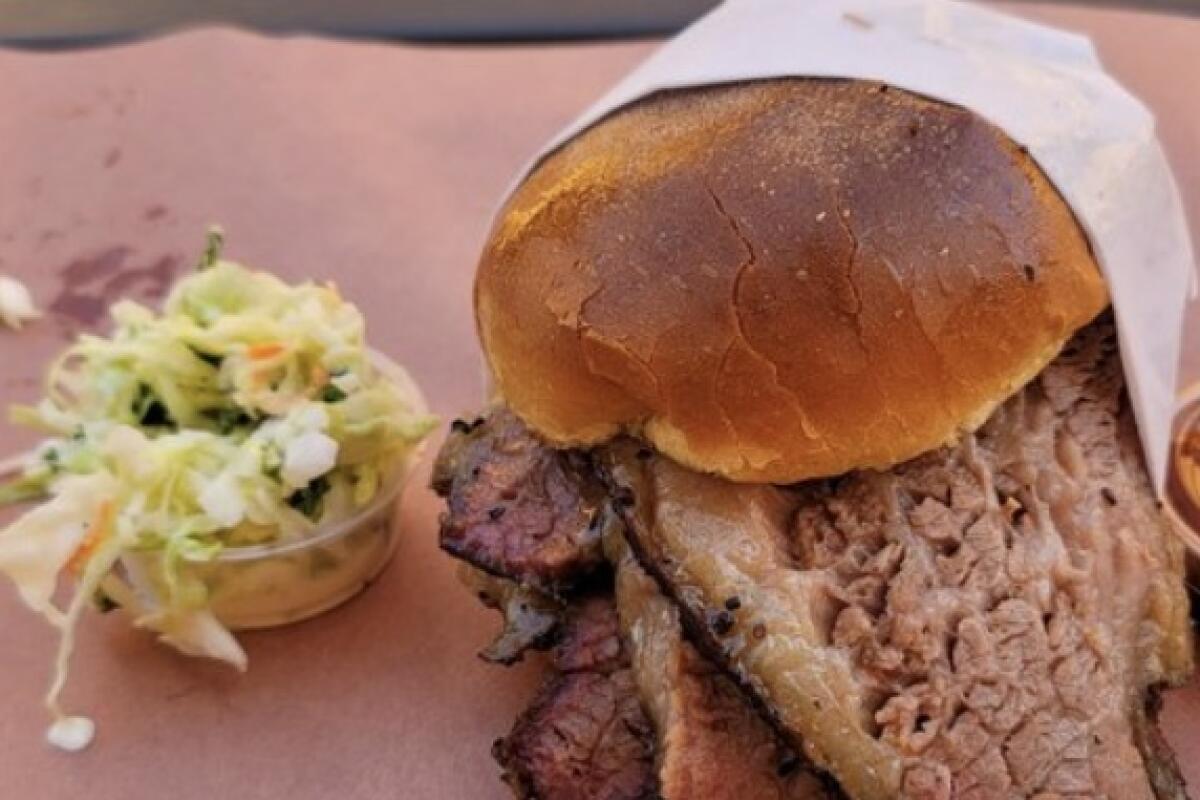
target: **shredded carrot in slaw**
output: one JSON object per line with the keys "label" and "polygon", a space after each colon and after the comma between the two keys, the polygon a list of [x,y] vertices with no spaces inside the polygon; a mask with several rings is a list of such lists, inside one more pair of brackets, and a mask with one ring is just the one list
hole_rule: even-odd
{"label": "shredded carrot in slaw", "polygon": [[114,507],[112,501],[105,501],[100,505],[92,522],[82,541],[67,563],[66,569],[75,575],[80,575],[94,552],[112,533],[114,513]]}
{"label": "shredded carrot in slaw", "polygon": [[255,344],[248,347],[247,352],[248,357],[253,360],[265,360],[273,358],[283,353],[286,350],[283,344],[277,342],[273,343],[267,343]]}

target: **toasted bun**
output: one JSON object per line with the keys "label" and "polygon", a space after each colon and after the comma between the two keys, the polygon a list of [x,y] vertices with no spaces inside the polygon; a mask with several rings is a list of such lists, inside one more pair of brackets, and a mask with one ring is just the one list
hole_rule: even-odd
{"label": "toasted bun", "polygon": [[1106,289],[1084,235],[1064,202],[1029,156],[996,128],[969,111],[865,82],[788,79],[661,94],[614,114],[547,158],[511,197],[490,236],[479,267],[475,300],[480,336],[500,393],[520,417],[554,444],[595,445],[625,430],[641,435],[678,462],[736,480],[785,483],[867,467],[884,468],[941,445],[983,422],[995,406],[1041,371],[1071,335],[1107,305]]}

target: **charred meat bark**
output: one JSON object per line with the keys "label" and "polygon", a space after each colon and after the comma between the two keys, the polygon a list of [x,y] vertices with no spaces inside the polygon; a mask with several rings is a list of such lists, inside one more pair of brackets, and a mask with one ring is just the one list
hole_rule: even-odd
{"label": "charred meat bark", "polygon": [[504,779],[521,800],[652,800],[657,797],[654,769],[654,739],[651,725],[638,701],[633,675],[619,635],[616,612],[610,598],[595,598],[574,609],[554,658],[556,674],[549,679],[530,706],[518,719],[511,733],[496,743],[493,754],[504,769]]}
{"label": "charred meat bark", "polygon": [[1111,322],[1103,320],[1082,331],[1037,379],[998,409],[979,432],[886,472],[865,471],[791,490],[736,484],[698,474],[659,457],[639,458],[633,442],[613,447],[610,471],[639,558],[678,603],[695,636],[766,705],[797,746],[833,773],[849,795],[862,800],[1010,800],[1014,798],[1181,798],[1183,785],[1155,732],[1148,702],[1156,686],[1181,682],[1190,672],[1192,648],[1181,549],[1154,504],[1126,401]]}
{"label": "charred meat bark", "polygon": [[[617,578],[625,648],[617,636],[611,598],[576,599],[566,603],[521,583],[527,574],[501,578],[464,563],[459,577],[484,603],[503,612],[504,630],[480,655],[487,661],[508,664],[520,659],[526,649],[547,647],[555,641],[555,676],[549,680],[509,736],[496,744],[495,755],[505,768],[505,778],[519,797],[574,798],[568,774],[583,776],[581,791],[627,793],[630,786],[639,786],[646,768],[664,800],[723,800],[824,800],[829,796],[821,782],[778,738],[731,681],[683,640],[675,608],[631,559],[623,560]],[[487,481],[491,475],[474,469],[479,459],[463,457],[465,445],[474,440],[481,451],[489,437],[512,421],[488,421],[459,426],[439,460],[437,484],[444,493],[455,487],[465,495],[472,481]],[[653,723],[652,761],[644,761],[639,737],[604,739],[606,719],[635,720],[634,728]],[[624,543],[623,535],[606,524],[608,542]],[[647,709],[652,719],[638,721],[637,709]],[[577,541],[576,546],[589,549],[591,542]],[[628,651],[636,655],[630,671]],[[540,495],[541,502],[550,503],[548,493]],[[530,437],[531,446],[545,447]],[[512,567],[508,560],[497,571]],[[563,614],[570,620],[559,626]]]}
{"label": "charred meat bark", "polygon": [[553,595],[580,585],[605,564],[600,543],[605,523],[605,488],[598,479],[586,455],[575,451],[558,451],[545,446],[507,409],[495,409],[487,416],[472,422],[456,421],[434,467],[433,487],[447,500],[448,510],[441,521],[440,540],[442,549],[484,571]]}
{"label": "charred meat bark", "polygon": [[638,700],[626,653],[622,647],[611,597],[576,598],[570,605],[563,598],[607,568],[601,549],[601,535],[613,518],[608,515],[605,490],[583,454],[555,451],[540,443],[508,410],[494,409],[485,419],[456,423],[435,464],[434,488],[448,500],[449,511],[442,520],[441,547],[466,563],[459,577],[484,603],[503,612],[506,628],[480,656],[492,662],[509,664],[519,660],[527,649],[555,645],[553,673],[506,737],[497,741],[492,752],[515,795],[523,800],[650,800],[656,796],[653,731]]}
{"label": "charred meat bark", "polygon": [[735,683],[684,640],[677,608],[661,592],[624,546],[624,540],[617,536],[607,547],[616,566],[616,599],[622,628],[642,702],[655,727],[658,744],[656,761],[660,792],[664,800],[829,800],[842,796],[831,788],[782,742],[765,720],[752,708]]}
{"label": "charred meat bark", "polygon": [[498,610],[505,621],[501,631],[489,645],[479,652],[480,658],[490,663],[508,666],[520,661],[527,651],[546,649],[554,643],[564,609],[563,602],[511,580],[499,578],[463,562],[459,572],[460,581],[487,606]]}

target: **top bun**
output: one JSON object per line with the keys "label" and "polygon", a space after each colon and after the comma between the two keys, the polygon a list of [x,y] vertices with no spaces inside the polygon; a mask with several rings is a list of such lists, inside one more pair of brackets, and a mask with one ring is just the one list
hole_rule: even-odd
{"label": "top bun", "polygon": [[662,93],[611,115],[545,159],[509,199],[485,247],[475,287],[476,316],[483,346],[501,395],[525,422],[556,446],[591,446],[624,431],[640,435],[665,454],[695,469],[742,481],[786,483],[868,467],[885,468],[939,446],[980,425],[997,405],[1039,373],[1072,334],[1107,306],[1107,291],[1084,234],[1064,201],[1030,157],[1001,131],[970,111],[869,82],[785,79]]}

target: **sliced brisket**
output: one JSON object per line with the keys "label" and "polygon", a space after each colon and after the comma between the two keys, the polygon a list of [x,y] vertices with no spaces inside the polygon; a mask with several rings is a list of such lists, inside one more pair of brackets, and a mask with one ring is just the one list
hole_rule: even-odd
{"label": "sliced brisket", "polygon": [[606,492],[583,454],[554,451],[541,443],[507,410],[497,409],[478,421],[456,423],[435,464],[434,489],[448,499],[448,511],[441,524],[442,549],[468,563],[460,577],[485,604],[500,609],[506,619],[503,632],[480,655],[489,661],[508,664],[520,659],[526,650],[554,644],[553,672],[508,735],[497,741],[492,751],[515,795],[522,800],[650,800],[657,796],[653,762],[655,737],[639,702],[626,652],[622,646],[611,596],[575,597],[574,590],[609,569],[601,551],[601,536],[615,518],[607,511]]}
{"label": "sliced brisket", "polygon": [[637,555],[681,607],[692,633],[768,707],[793,741],[831,771],[850,795],[863,800],[1114,798],[1145,800],[1184,797],[1182,782],[1147,710],[1155,686],[1180,682],[1190,673],[1192,654],[1181,550],[1154,504],[1127,404],[1110,320],[1103,320],[1082,331],[1036,381],[998,409],[979,433],[886,472],[865,471],[791,490],[733,484],[696,474],[661,458],[638,459],[634,443],[614,447],[610,468],[615,491],[634,500],[623,506]]}
{"label": "sliced brisket", "polygon": [[651,726],[639,702],[628,658],[620,640],[616,614],[611,598],[598,596],[574,608],[564,628],[564,635],[554,654],[555,674],[549,678],[529,708],[519,717],[510,735],[495,744],[493,754],[504,770],[504,778],[519,799],[528,800],[651,800],[657,796],[654,768],[654,738]]}
{"label": "sliced brisket", "polygon": [[[514,519],[565,519],[564,509],[589,507],[593,500],[580,496],[573,507],[568,494],[590,484],[575,472],[554,467],[560,458],[526,432],[508,412],[501,410],[476,423],[458,425],[439,458],[434,482],[440,493],[457,498],[442,528],[451,540],[498,544],[490,558],[491,573],[465,564],[461,580],[486,604],[504,613],[505,629],[480,656],[505,665],[520,659],[527,649],[545,647],[556,641],[553,674],[506,738],[497,742],[494,753],[517,797],[544,800],[641,797],[646,790],[670,800],[826,800],[829,796],[820,780],[786,748],[731,681],[683,640],[676,611],[632,561],[624,563],[623,611],[631,615],[624,639],[639,656],[633,673],[619,634],[611,597],[576,597],[566,588],[579,577],[605,571],[594,563],[598,542],[594,536],[558,537],[554,551],[558,563],[571,564],[571,581],[555,580],[556,593],[574,598],[566,603],[532,587],[546,571],[528,569],[547,551],[521,539],[547,527],[514,523]],[[514,494],[523,498],[519,513],[496,520],[476,512]],[[508,481],[542,479],[548,472],[558,484],[553,491],[508,491]],[[603,523],[592,527],[596,534],[608,530],[610,542],[623,540],[603,511],[597,512]],[[536,554],[534,558],[494,557],[509,552]]]}
{"label": "sliced brisket", "polygon": [[487,572],[556,595],[580,585],[604,565],[600,542],[607,521],[604,486],[596,476],[586,455],[573,451],[557,451],[543,445],[510,411],[496,408],[486,417],[472,422],[456,421],[434,467],[433,487],[447,500],[448,510],[441,522],[440,541],[443,550]]}
{"label": "sliced brisket", "polygon": [[654,724],[659,745],[656,758],[660,792],[666,800],[829,800],[842,796],[830,787],[791,750],[785,747],[770,726],[747,701],[736,685],[684,639],[676,606],[662,595],[654,581],[642,570],[621,540],[609,543],[610,556],[616,564],[616,598],[622,626],[642,702]]}

